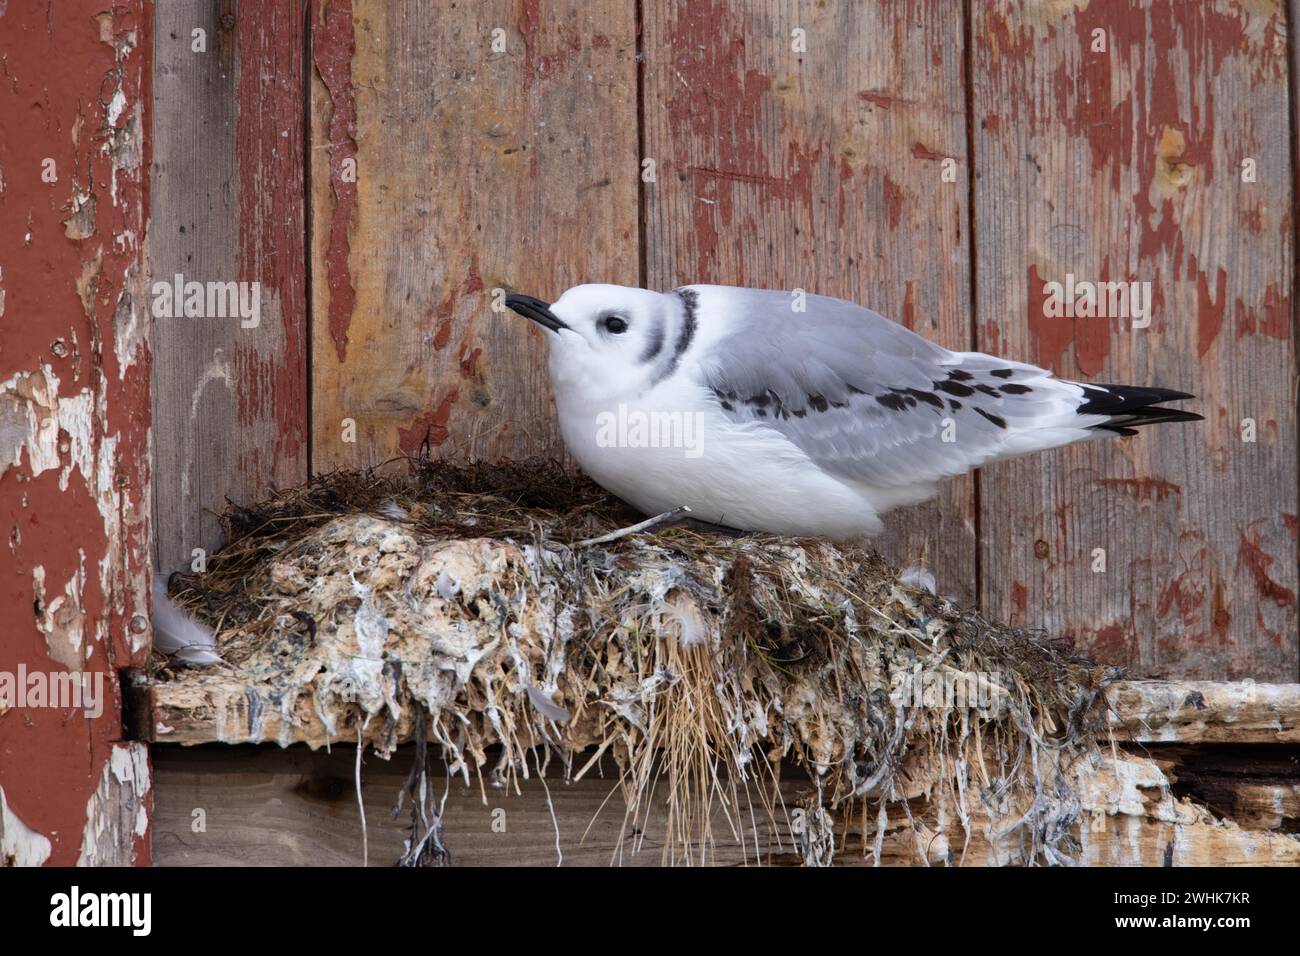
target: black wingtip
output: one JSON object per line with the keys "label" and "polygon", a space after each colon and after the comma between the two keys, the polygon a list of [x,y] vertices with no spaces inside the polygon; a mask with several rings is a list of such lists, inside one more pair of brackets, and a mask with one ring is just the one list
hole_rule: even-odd
{"label": "black wingtip", "polygon": [[1205,420],[1202,415],[1185,410],[1162,407],[1159,403],[1196,398],[1192,394],[1171,389],[1080,383],[1084,391],[1085,400],[1077,410],[1079,414],[1106,415],[1109,421],[1091,427],[1124,436],[1136,434],[1136,427],[1171,422],[1188,422]]}

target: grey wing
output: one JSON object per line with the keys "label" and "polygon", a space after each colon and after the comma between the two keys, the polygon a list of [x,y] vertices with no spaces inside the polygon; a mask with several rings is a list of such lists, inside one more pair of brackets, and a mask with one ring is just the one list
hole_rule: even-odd
{"label": "grey wing", "polygon": [[735,331],[714,342],[698,360],[702,383],[712,390],[724,414],[738,422],[755,422],[777,430],[825,470],[847,480],[881,488],[903,488],[962,474],[994,458],[1009,457],[1092,437],[1089,428],[1105,421],[1105,416],[1081,416],[1078,411],[1084,389],[1036,367],[977,353],[952,353],[869,310],[841,300],[808,295],[804,312],[793,311],[791,294],[773,291],[695,287],[731,314]]}

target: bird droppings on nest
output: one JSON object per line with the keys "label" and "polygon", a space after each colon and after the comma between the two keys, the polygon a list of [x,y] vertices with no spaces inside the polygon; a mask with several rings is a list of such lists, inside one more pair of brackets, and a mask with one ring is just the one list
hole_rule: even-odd
{"label": "bird droppings on nest", "polygon": [[254,740],[361,741],[386,758],[403,741],[416,740],[419,758],[406,789],[413,821],[404,864],[446,862],[429,761],[439,757],[468,784],[512,788],[535,773],[574,782],[611,757],[618,767],[629,841],[640,847],[652,802],[666,810],[663,862],[708,862],[718,818],[745,843],[747,820],[789,821],[776,784],[783,760],[807,772],[814,796],[794,831],[805,863],[830,863],[837,849],[830,812],[876,822],[875,858],[890,814],[905,815],[918,833],[917,852],[924,862],[961,863],[965,847],[922,845],[929,823],[911,818],[916,797],[959,817],[968,845],[978,825],[1001,862],[1069,863],[1078,852],[1078,759],[1095,751],[1104,723],[1102,691],[1119,674],[1072,655],[1066,645],[992,622],[930,593],[903,585],[883,559],[857,547],[761,535],[727,536],[696,528],[668,527],[581,546],[637,519],[595,486],[548,463],[463,467],[425,462],[403,475],[341,471],[223,516],[228,541],[201,574],[175,574],[172,599],[216,629],[222,665],[242,675]]}

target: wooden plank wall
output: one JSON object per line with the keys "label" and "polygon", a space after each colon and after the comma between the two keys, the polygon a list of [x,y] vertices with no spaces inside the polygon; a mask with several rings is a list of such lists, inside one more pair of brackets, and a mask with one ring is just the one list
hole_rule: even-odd
{"label": "wooden plank wall", "polygon": [[[1295,203],[1287,13],[1281,1],[1124,0],[1118,3],[753,0],[655,4],[630,0],[492,0],[482,4],[312,0],[300,49],[307,49],[310,362],[294,293],[281,293],[280,339],[200,329],[161,357],[159,416],[185,427],[159,426],[160,540],[182,558],[191,540],[209,538],[199,510],[299,476],[316,471],[421,453],[484,458],[564,454],[552,416],[540,334],[492,308],[498,288],[552,297],[581,280],[669,287],[693,280],[797,288],[856,299],[952,348],[978,347],[1086,379],[1183,388],[1200,394],[1204,425],[1158,427],[1128,442],[1099,442],[1000,466],[947,486],[938,501],[894,516],[881,546],[892,559],[933,567],[944,592],[981,602],[989,613],[1054,631],[1139,675],[1294,680],[1300,672],[1297,594],[1296,353],[1292,324]],[[268,150],[273,123],[243,136],[248,16],[239,16],[231,65],[212,74],[190,113],[227,124],[187,200],[207,239],[182,239],[223,274],[257,259],[234,249],[291,249],[299,171]],[[1044,282],[1079,279],[1149,281],[1155,301],[1151,326],[1134,330],[1125,320],[1045,318]],[[265,79],[292,65],[292,2],[264,14],[279,40],[257,49],[265,95],[289,111],[298,92]],[[252,218],[221,184],[253,182],[283,194],[285,230],[268,241],[277,217]],[[238,346],[253,357],[225,378],[214,356]],[[172,157],[201,155],[183,136]],[[154,220],[179,216],[171,199]]]}
{"label": "wooden plank wall", "polygon": [[[1058,15],[1054,5],[976,4],[973,24],[979,345],[1084,380],[1164,385],[1196,393],[1204,424],[1157,427],[1130,441],[1093,443],[987,469],[982,514],[982,600],[989,613],[1075,637],[1102,658],[1131,665],[1136,675],[1191,674],[1220,679],[1265,675],[1296,679],[1296,478],[1295,355],[1291,329],[1293,244],[1292,179],[1289,156],[1286,27],[1281,4],[1149,3],[1125,0]],[[1149,328],[1133,328],[1126,320],[1044,318],[1041,283],[1072,273],[1083,278],[1150,281],[1155,303]],[[1242,441],[1244,418],[1256,422],[1257,441]],[[1097,548],[1105,550],[1105,572],[1093,570]],[[1242,182],[1246,161],[1254,162],[1255,182]]]}
{"label": "wooden plank wall", "polygon": [[[657,163],[656,182],[645,187],[647,287],[663,289],[696,282],[804,290],[860,301],[952,349],[971,349],[969,221],[961,20],[936,3],[732,4],[712,0],[689,4],[646,4],[643,39],[646,55],[643,111],[646,156]],[[973,478],[948,483],[936,501],[891,517],[883,545],[894,557],[924,562],[950,592],[968,601],[975,598],[975,526]],[[803,30],[807,52],[795,52],[797,30]],[[944,182],[945,159],[952,174]]]}
{"label": "wooden plank wall", "polygon": [[156,43],[150,243],[152,281],[245,282],[259,282],[260,322],[253,328],[231,317],[154,318],[155,511],[157,567],[170,570],[191,565],[193,549],[213,550],[221,540],[216,518],[227,498],[244,503],[266,494],[274,486],[292,486],[307,478],[307,348],[304,145],[305,89],[304,54],[306,15],[299,0],[236,4],[230,0],[171,0],[153,5]]}
{"label": "wooden plank wall", "polygon": [[[563,452],[552,414],[541,329],[523,329],[513,313],[492,311],[494,290],[516,289],[552,297],[583,280],[637,284],[637,140],[635,7],[621,0],[441,4],[322,0],[313,6],[312,162],[313,364],[313,465],[317,469],[378,463],[397,455],[417,455],[426,444],[436,454],[493,459]],[[355,162],[355,182],[348,181],[346,160]]]}

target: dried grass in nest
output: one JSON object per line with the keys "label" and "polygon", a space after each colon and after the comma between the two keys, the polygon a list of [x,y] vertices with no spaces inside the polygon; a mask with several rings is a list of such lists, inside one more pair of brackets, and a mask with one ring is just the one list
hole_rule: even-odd
{"label": "dried grass in nest", "polygon": [[[1007,862],[1069,862],[1079,813],[1073,762],[1095,747],[1102,689],[1117,676],[1042,636],[993,623],[935,596],[902,586],[884,560],[857,547],[760,535],[734,537],[678,526],[584,547],[573,543],[625,526],[637,517],[596,487],[548,462],[468,467],[416,462],[404,473],[338,472],[224,515],[228,541],[201,575],[173,575],[173,598],[218,628],[221,653],[230,664],[256,676],[288,719],[301,719],[304,705],[333,728],[353,728],[385,755],[403,739],[416,739],[420,754],[406,791],[414,808],[406,863],[446,861],[425,753],[440,752],[452,773],[509,788],[553,764],[566,781],[582,778],[607,754],[619,767],[627,850],[639,850],[652,806],[666,813],[664,862],[707,862],[719,827],[761,857],[756,835],[760,819],[782,832],[790,818],[777,786],[781,761],[791,759],[808,773],[814,793],[793,836],[806,863],[830,862],[838,845],[829,810],[842,820],[839,844],[856,816],[866,852],[880,859],[886,820],[904,813],[918,833],[942,832],[955,814],[968,843],[977,817],[993,821],[982,835]],[[913,693],[917,678],[984,676],[993,705],[983,710]],[[942,862],[960,862],[960,847],[938,854]],[[913,821],[914,806],[937,818]]]}

